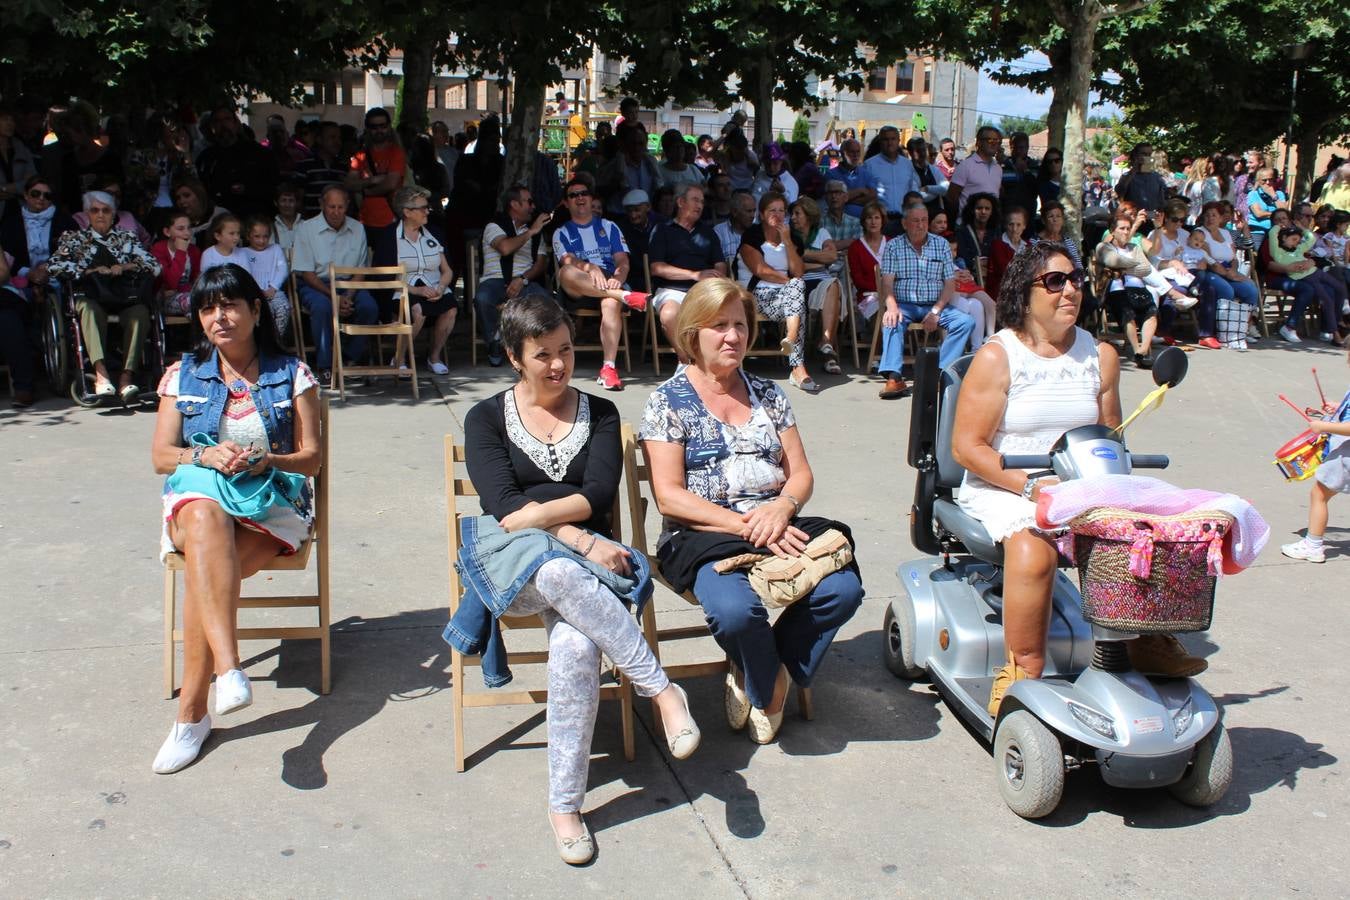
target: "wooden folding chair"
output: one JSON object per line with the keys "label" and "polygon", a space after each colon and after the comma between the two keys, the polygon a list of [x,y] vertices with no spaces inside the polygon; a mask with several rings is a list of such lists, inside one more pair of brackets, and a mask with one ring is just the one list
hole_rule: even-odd
{"label": "wooden folding chair", "polygon": [[[315,522],[310,539],[294,555],[273,557],[259,572],[306,571],[311,557],[315,558],[316,592],[296,595],[240,597],[239,609],[309,608],[317,610],[318,624],[313,626],[291,627],[253,627],[237,629],[238,640],[286,640],[317,639],[320,643],[321,694],[328,694],[331,686],[330,632],[329,517],[329,401],[326,396],[321,398],[319,444],[322,466],[313,479]],[[176,624],[177,573],[186,570],[185,556],[175,551],[166,558],[164,576],[163,677],[166,698],[172,698],[175,690],[175,644],[182,642],[183,634]]]}
{"label": "wooden folding chair", "polygon": [[[340,267],[329,264],[329,285],[332,308],[334,348],[330,389],[336,386],[340,397],[345,400],[345,377],[352,375],[409,375],[414,399],[420,399],[416,367],[412,343],[412,325],[405,267],[401,265],[382,267]],[[362,290],[393,290],[399,295],[399,320],[393,323],[368,325],[341,322],[339,316],[339,293]],[[345,365],[341,348],[341,338],[343,334],[355,336],[395,336],[397,340],[395,351],[389,365]],[[400,371],[398,364],[405,361],[409,370],[405,373]]]}
{"label": "wooden folding chair", "polygon": [[477,366],[478,345],[485,345],[480,336],[477,317],[477,309],[475,299],[480,277],[482,263],[481,256],[481,231],[476,238],[468,237],[465,242],[465,266],[464,279],[465,301],[469,305],[471,324],[471,365]]}
{"label": "wooden folding chair", "polygon": [[[624,358],[625,373],[631,373],[631,361],[628,330],[628,320],[631,308],[624,304],[620,304],[622,321],[620,340],[620,351]],[[581,319],[593,319],[597,324],[597,330],[603,314],[599,308],[578,307],[569,311],[576,324],[579,333]],[[567,296],[562,288],[560,276],[561,265],[556,255],[550,254],[552,261],[552,267],[555,289],[559,299]],[[604,348],[598,339],[594,344],[573,343],[574,352],[603,352]]]}
{"label": "wooden folding chair", "polygon": [[[655,582],[697,608],[700,604],[692,591],[678,592],[657,572],[655,546],[647,540],[646,517],[650,502],[654,505],[654,496],[644,496],[643,487],[648,495],[652,495],[650,469],[631,425],[625,422],[620,429],[624,459],[624,476],[630,516],[631,546],[648,557]],[[700,638],[712,639],[706,624],[662,628],[657,625],[656,600],[655,596],[643,610],[642,623],[645,636],[659,662],[662,643]],[[663,663],[663,669],[671,680],[710,675],[723,675],[729,671],[729,661],[718,647],[717,657],[694,662],[671,665]],[[813,695],[810,687],[797,686],[798,708],[804,719],[814,719]]]}
{"label": "wooden folding chair", "polygon": [[[455,770],[459,773],[466,769],[464,714],[466,708],[547,704],[547,689],[506,690],[498,688],[471,692],[465,689],[467,667],[481,665],[480,657],[467,657],[451,647],[451,683]],[[447,494],[449,573],[449,614],[453,618],[461,602],[463,591],[459,573],[455,567],[461,543],[460,517],[477,514],[473,508],[459,509],[460,498],[476,497],[477,493],[469,479],[456,476],[456,465],[466,462],[465,447],[454,442],[453,436],[445,435],[445,475]],[[617,683],[600,686],[600,700],[619,700],[625,761],[635,759],[633,693],[626,677],[615,668]],[[497,620],[499,627],[512,631],[544,628],[542,620],[535,615],[523,617],[503,616]],[[507,652],[509,666],[548,663],[548,650],[522,652]],[[621,539],[620,496],[616,493],[612,517],[615,540]]]}

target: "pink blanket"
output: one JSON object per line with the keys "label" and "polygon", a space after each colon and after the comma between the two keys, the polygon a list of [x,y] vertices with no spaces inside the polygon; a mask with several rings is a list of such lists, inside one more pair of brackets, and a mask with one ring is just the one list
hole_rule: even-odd
{"label": "pink blanket", "polygon": [[1193,512],[1221,512],[1233,517],[1235,524],[1225,540],[1223,573],[1232,575],[1251,565],[1269,539],[1269,526],[1251,504],[1234,495],[1199,489],[1181,489],[1156,478],[1132,475],[1104,475],[1060,483],[1042,490],[1037,506],[1037,522],[1040,527],[1047,530],[1062,528],[1079,515],[1093,508],[1106,507],[1125,509],[1145,514],[1172,515]]}

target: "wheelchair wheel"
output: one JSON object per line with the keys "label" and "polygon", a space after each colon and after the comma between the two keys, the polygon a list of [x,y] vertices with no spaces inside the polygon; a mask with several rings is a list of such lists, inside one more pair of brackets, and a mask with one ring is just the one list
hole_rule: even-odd
{"label": "wheelchair wheel", "polygon": [[44,365],[48,381],[53,394],[63,394],[67,389],[70,381],[69,362],[69,349],[65,318],[57,300],[49,294],[43,300],[41,318],[41,340]]}
{"label": "wheelchair wheel", "polygon": [[70,380],[69,391],[72,401],[82,408],[95,408],[103,404],[103,399],[94,395],[94,378],[92,373],[79,372]]}

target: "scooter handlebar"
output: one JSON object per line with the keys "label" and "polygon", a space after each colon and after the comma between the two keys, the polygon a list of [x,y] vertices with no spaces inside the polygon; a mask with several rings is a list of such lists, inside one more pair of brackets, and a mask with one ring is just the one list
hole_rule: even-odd
{"label": "scooter handlebar", "polygon": [[1050,454],[1032,455],[1014,455],[1004,455],[1000,457],[1002,469],[1012,469],[1040,470],[1049,469],[1052,465]]}
{"label": "scooter handlebar", "polygon": [[1168,456],[1159,454],[1136,454],[1130,453],[1130,460],[1132,468],[1166,469],[1170,464],[1170,460]]}

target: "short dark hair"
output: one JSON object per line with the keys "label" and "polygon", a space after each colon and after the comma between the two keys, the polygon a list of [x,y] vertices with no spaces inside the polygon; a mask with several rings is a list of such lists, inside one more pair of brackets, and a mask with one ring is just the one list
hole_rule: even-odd
{"label": "short dark hair", "polygon": [[514,359],[519,359],[522,354],[525,340],[534,339],[551,332],[562,326],[566,326],[570,337],[575,338],[574,326],[571,318],[551,295],[532,293],[518,296],[507,301],[502,310],[499,325],[503,345]]}
{"label": "short dark hair", "polygon": [[215,349],[202,327],[200,313],[206,308],[218,305],[222,300],[243,300],[253,307],[258,318],[254,331],[255,346],[260,355],[273,355],[281,353],[275,322],[261,290],[249,272],[236,264],[228,263],[202,272],[193,288],[190,297],[190,328],[194,358],[199,362],[209,358]]}
{"label": "short dark hair", "polygon": [[388,120],[392,125],[392,117],[388,111],[382,107],[375,107],[370,109],[365,113],[364,120],[364,126],[369,129],[372,118],[381,116]]}
{"label": "short dark hair", "polygon": [[1061,256],[1077,266],[1065,244],[1054,241],[1039,241],[1017,253],[1009,263],[1001,282],[997,303],[998,319],[1002,326],[1019,332],[1024,323],[1032,286],[1036,278],[1044,272],[1048,260],[1054,256]]}

